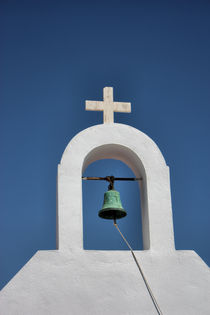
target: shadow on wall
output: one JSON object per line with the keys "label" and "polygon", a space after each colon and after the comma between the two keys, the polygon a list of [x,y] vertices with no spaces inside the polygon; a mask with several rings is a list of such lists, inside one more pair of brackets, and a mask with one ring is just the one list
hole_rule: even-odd
{"label": "shadow on wall", "polygon": [[[105,181],[83,181],[83,243],[84,249],[91,250],[126,250],[128,249],[114,227],[112,220],[105,220],[98,217],[98,211],[102,208],[104,195],[108,187],[108,183]],[[135,250],[143,250],[142,239],[142,228],[140,202],[140,194],[138,182],[123,182],[117,181],[115,184],[115,189],[120,192],[121,199],[123,207],[127,212],[127,216],[117,221],[121,230]],[[135,177],[135,176],[129,167],[121,161],[112,159],[102,159],[104,160],[99,160],[89,165],[82,176],[100,176],[104,177],[109,175],[113,175],[117,177]]]}

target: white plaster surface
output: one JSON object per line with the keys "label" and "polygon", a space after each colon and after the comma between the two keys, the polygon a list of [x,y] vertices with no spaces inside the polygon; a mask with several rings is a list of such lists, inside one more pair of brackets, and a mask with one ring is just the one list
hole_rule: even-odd
{"label": "white plaster surface", "polygon": [[58,221],[59,231],[57,231],[59,249],[51,251],[39,251],[32,258],[2,290],[0,294],[0,315],[58,315],[79,314],[102,315],[122,315],[150,315],[157,314],[136,266],[129,251],[106,251],[82,250],[82,171],[93,161],[104,158],[112,158],[119,159],[131,167],[136,176],[143,178],[141,185],[141,201],[144,251],[135,251],[136,255],[164,315],[210,315],[210,279],[209,268],[194,251],[176,251],[174,247],[174,240],[170,191],[169,170],[161,153],[155,143],[143,133],[127,125],[115,124],[107,124],[94,126],[83,131],[71,140],[65,151],[58,169]]}

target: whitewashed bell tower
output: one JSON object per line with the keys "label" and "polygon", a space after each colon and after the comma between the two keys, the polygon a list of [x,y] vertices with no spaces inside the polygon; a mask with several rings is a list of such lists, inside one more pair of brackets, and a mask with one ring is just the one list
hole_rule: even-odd
{"label": "whitewashed bell tower", "polygon": [[169,173],[169,169],[157,145],[146,135],[140,131],[127,125],[114,123],[113,116],[113,111],[130,112],[131,108],[130,103],[122,103],[113,101],[113,89],[106,87],[104,91],[104,101],[86,101],[86,110],[104,110],[104,124],[97,125],[84,130],[75,136],[66,147],[58,168],[58,207],[57,250],[39,251],[33,257],[7,285],[0,293],[0,315],[87,315],[153,315],[157,314],[137,268],[129,251],[106,251],[84,250],[82,246],[82,173],[88,165],[96,160],[110,158],[120,160],[127,164],[132,170],[136,177],[141,177],[141,207],[144,250],[134,252],[146,276],[152,290],[164,315],[210,315],[210,279],[209,268],[194,251],[175,251],[174,240]]}

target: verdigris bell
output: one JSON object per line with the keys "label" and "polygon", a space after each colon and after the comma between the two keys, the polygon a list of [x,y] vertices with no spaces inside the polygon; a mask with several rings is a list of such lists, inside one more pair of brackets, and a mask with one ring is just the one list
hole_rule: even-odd
{"label": "verdigris bell", "polygon": [[98,214],[99,216],[100,217],[104,219],[112,219],[114,220],[122,218],[126,216],[127,214],[125,210],[123,209],[120,198],[120,193],[117,191],[113,189],[112,190],[108,190],[104,195],[104,201],[102,209],[100,210]]}

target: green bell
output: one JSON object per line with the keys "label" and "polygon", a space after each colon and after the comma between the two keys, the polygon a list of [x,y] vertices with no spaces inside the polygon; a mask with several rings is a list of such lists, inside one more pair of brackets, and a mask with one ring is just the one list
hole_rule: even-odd
{"label": "green bell", "polygon": [[125,210],[123,209],[120,198],[120,193],[117,191],[113,189],[112,190],[108,190],[104,195],[104,201],[102,209],[100,210],[98,214],[99,216],[100,217],[104,219],[112,219],[114,220],[122,218],[126,216],[127,214]]}

